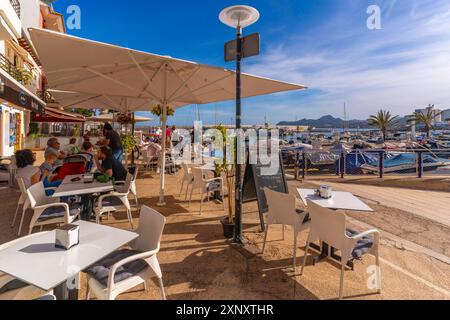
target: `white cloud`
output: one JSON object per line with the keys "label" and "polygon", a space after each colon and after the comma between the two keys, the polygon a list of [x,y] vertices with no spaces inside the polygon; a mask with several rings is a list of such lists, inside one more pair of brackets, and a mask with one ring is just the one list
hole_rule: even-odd
{"label": "white cloud", "polygon": [[[382,108],[389,108],[393,112],[404,115],[412,112],[414,108],[432,103],[443,108],[450,108],[450,1],[413,0],[415,1],[382,1],[383,14],[382,31],[369,31],[352,10],[347,12],[344,5],[337,18],[321,25],[313,32],[281,39],[267,46],[271,47],[261,57],[247,65],[245,72],[308,85],[312,90],[309,94],[293,94],[285,97],[277,109],[303,116],[317,117],[326,114],[342,115],[343,103],[348,102],[351,117],[364,118]],[[262,102],[258,107],[273,109],[276,100],[270,98],[267,103]],[[275,114],[273,119],[282,120],[285,113]],[[365,15],[365,10],[361,10],[361,16]],[[304,41],[297,41],[299,37]]]}

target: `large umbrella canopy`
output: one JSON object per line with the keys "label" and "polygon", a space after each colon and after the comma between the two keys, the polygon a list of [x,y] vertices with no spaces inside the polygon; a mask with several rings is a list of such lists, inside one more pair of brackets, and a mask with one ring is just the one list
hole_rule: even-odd
{"label": "large umbrella canopy", "polygon": [[[112,122],[115,120],[115,116],[116,115],[108,113],[110,114],[102,114],[95,116],[91,116],[93,117],[86,118],[86,121],[108,122]],[[154,119],[137,115],[134,116],[134,121],[137,122],[146,122],[153,121]]]}
{"label": "large umbrella canopy", "polygon": [[[125,113],[139,111],[149,111],[155,106],[161,103],[152,99],[129,97],[101,94],[93,94],[77,92],[70,92],[51,89],[47,91],[52,95],[56,102],[55,105],[61,108],[97,109],[112,110]],[[182,106],[182,104],[174,104],[175,108]]]}
{"label": "large umbrella canopy", "polygon": [[[166,136],[167,106],[175,108],[191,104],[204,104],[234,99],[236,95],[236,73],[226,69],[144,52],[76,37],[48,30],[30,28],[29,33],[45,70],[49,88],[59,90],[76,92],[97,95],[113,95],[117,97],[125,97],[141,99],[147,99],[162,104],[163,144]],[[298,90],[306,88],[305,86],[272,80],[247,74],[242,74],[242,97],[250,97],[284,91]],[[160,204],[164,203],[164,169],[161,173]],[[161,168],[165,168],[165,148],[163,148]]]}

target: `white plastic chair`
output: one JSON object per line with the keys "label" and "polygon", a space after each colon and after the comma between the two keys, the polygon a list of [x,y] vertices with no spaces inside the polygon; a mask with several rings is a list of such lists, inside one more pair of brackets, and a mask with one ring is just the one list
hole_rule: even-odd
{"label": "white plastic chair", "polygon": [[133,228],[133,222],[131,212],[131,206],[129,202],[128,197],[131,191],[133,176],[128,172],[125,182],[119,182],[119,184],[115,186],[115,191],[102,195],[98,198],[96,206],[94,209],[95,214],[97,223],[100,223],[100,217],[107,212],[108,216],[111,212],[116,211],[116,207],[121,206],[125,207],[127,212],[127,216],[132,230]]}
{"label": "white plastic chair", "polygon": [[[135,201],[135,205],[138,210],[139,208],[139,204],[137,194],[137,187],[136,182],[138,174],[138,169],[137,167],[133,167],[133,171],[129,170],[129,171],[132,176],[132,178],[130,188],[130,192],[133,196]],[[125,181],[116,181],[115,184],[116,186],[121,185],[123,185],[127,182]]]}
{"label": "white plastic chair", "polygon": [[131,183],[130,192],[133,194],[135,201],[136,208],[139,208],[139,203],[137,193],[137,187],[136,182],[138,174],[138,169],[136,166],[132,175],[132,179]]}
{"label": "white plastic chair", "polygon": [[194,177],[193,176],[191,168],[184,162],[182,162],[181,165],[183,175],[182,177],[182,181],[179,197],[182,194],[185,183],[186,183],[186,187],[185,200],[187,200],[188,190],[189,190],[189,186],[192,185]]}
{"label": "white plastic chair", "polygon": [[353,259],[352,253],[358,241],[367,236],[373,235],[373,244],[366,254],[371,254],[375,256],[377,269],[378,293],[381,293],[381,280],[379,254],[379,231],[374,229],[361,233],[351,237],[347,236],[346,217],[344,213],[328,209],[320,206],[308,200],[307,205],[311,220],[310,233],[308,237],[305,253],[302,266],[301,274],[303,274],[304,269],[310,244],[319,240],[326,243],[330,246],[339,250],[341,255],[341,271],[339,295],[339,299],[343,299],[344,276],[347,263]]}
{"label": "white plastic chair", "polygon": [[[12,290],[7,291],[0,295],[0,300],[30,300],[45,294],[52,294],[53,290],[46,292],[32,285],[29,285],[24,287]],[[34,233],[36,234],[29,235],[9,242],[4,244],[0,245],[0,251],[4,250],[15,244],[20,242],[25,239],[39,236],[44,233]],[[1,288],[10,282],[15,280],[15,278],[9,275],[0,272],[0,288]]]}
{"label": "white plastic chair", "polygon": [[14,217],[12,222],[11,227],[15,226],[16,221],[20,206],[22,206],[22,217],[21,217],[19,229],[18,236],[20,236],[23,220],[26,210],[30,207],[30,203],[28,197],[26,188],[23,179],[17,176],[16,181],[18,186],[21,193],[16,209]]}
{"label": "white plastic chair", "polygon": [[[30,187],[27,191],[28,197],[30,203],[30,207],[35,211],[31,219],[29,227],[29,234],[31,234],[34,227],[40,226],[42,231],[43,225],[58,224],[67,224],[72,222],[79,217],[80,208],[71,208],[68,203],[58,202],[58,199],[46,196],[45,189],[42,181]],[[46,216],[46,209],[57,208],[61,209],[59,213],[54,212]],[[71,210],[73,213],[71,216]]]}
{"label": "white plastic chair", "polygon": [[[137,231],[139,235],[137,239],[130,243],[130,247],[134,250],[141,252],[129,257],[115,263],[110,269],[106,287],[89,275],[87,275],[87,291],[86,296],[89,301],[91,291],[98,299],[105,300],[114,300],[118,295],[127,291],[143,283],[147,291],[148,287],[147,283],[152,278],[157,277],[161,290],[162,299],[165,301],[166,297],[162,279],[162,272],[157,258],[157,254],[160,249],[160,242],[165,224],[166,218],[158,212],[146,206],[142,206],[140,214],[140,222]],[[126,264],[143,258],[148,265],[144,270],[122,281],[115,283],[114,280],[115,274],[118,268]]]}
{"label": "white plastic chair", "polygon": [[[223,209],[225,210],[225,203],[224,196],[225,198],[224,189],[223,178],[219,177],[210,179],[205,179],[204,174],[202,169],[198,168],[192,168],[193,179],[191,191],[190,196],[189,205],[191,204],[193,192],[195,190],[199,190],[199,188],[201,192],[200,211],[200,216],[202,213],[202,209],[204,198],[205,193],[209,202],[210,197],[210,193],[213,192],[220,191],[222,198]],[[213,183],[218,183],[217,186]]]}
{"label": "white plastic chair", "polygon": [[284,241],[284,228],[286,224],[293,228],[294,235],[293,250],[293,268],[296,273],[296,261],[297,239],[300,232],[308,227],[308,224],[304,222],[306,216],[306,212],[296,211],[296,199],[293,195],[281,193],[265,188],[264,191],[268,206],[268,210],[266,222],[266,227],[262,252],[264,254],[268,234],[269,226],[275,224],[282,224],[283,238]]}
{"label": "white plastic chair", "polygon": [[12,186],[13,186],[15,180],[14,179],[15,175],[16,176],[18,168],[17,166],[15,154],[10,157],[10,163],[8,168],[9,170],[10,176],[9,181],[9,185]]}
{"label": "white plastic chair", "polygon": [[156,151],[153,147],[149,146],[146,147],[146,148],[142,150],[144,168],[151,168],[149,169],[156,168],[158,165],[158,155]]}

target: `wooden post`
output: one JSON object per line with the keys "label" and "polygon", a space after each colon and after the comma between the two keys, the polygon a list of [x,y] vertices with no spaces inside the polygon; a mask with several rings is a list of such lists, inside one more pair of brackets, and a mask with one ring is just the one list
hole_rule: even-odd
{"label": "wooden post", "polygon": [[379,177],[382,179],[384,176],[384,151],[380,151],[379,156]]}
{"label": "wooden post", "polygon": [[420,150],[417,154],[418,168],[418,178],[421,179],[423,178],[423,154]]}

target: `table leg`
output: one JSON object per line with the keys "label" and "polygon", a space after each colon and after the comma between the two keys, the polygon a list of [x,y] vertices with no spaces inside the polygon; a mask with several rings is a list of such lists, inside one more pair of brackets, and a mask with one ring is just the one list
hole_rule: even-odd
{"label": "table leg", "polygon": [[88,221],[90,221],[91,215],[93,211],[93,199],[92,195],[88,194],[89,195],[82,195],[81,198],[81,211],[80,216],[81,220]]}
{"label": "table leg", "polygon": [[313,258],[313,265],[314,265],[318,262],[323,260],[327,258],[329,254],[329,247],[327,243],[322,242],[322,245],[320,246],[314,243],[310,244],[310,247],[320,253],[319,255]]}
{"label": "table leg", "polygon": [[69,279],[58,286],[54,288],[54,294],[57,300],[78,300],[80,278],[80,274],[78,274],[72,278]]}

